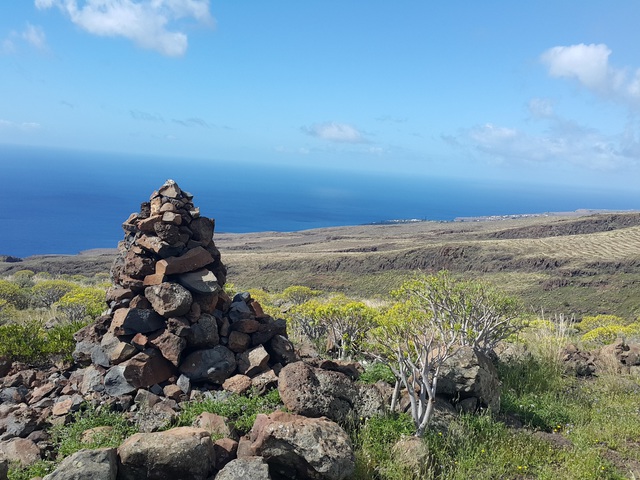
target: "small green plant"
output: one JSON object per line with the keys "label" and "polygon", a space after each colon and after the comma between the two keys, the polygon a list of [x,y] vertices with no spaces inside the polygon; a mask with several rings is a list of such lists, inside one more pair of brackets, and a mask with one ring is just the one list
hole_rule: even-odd
{"label": "small green plant", "polygon": [[412,435],[414,431],[413,421],[409,415],[395,413],[382,416],[375,416],[370,418],[361,426],[351,432],[352,440],[356,448],[356,472],[354,476],[354,480],[377,478],[390,479],[399,479],[407,478],[402,469],[394,460],[392,449],[395,443],[403,437]]}
{"label": "small green plant", "polygon": [[[58,461],[82,449],[93,449],[107,447],[117,447],[128,437],[137,432],[136,427],[125,418],[124,414],[112,411],[105,408],[96,408],[88,406],[74,414],[72,422],[66,425],[54,426],[51,431],[51,438],[58,451]],[[97,427],[111,427],[100,431],[83,440],[83,432]]]}
{"label": "small green plant", "polygon": [[246,434],[252,427],[257,414],[262,413],[268,414],[278,409],[282,406],[277,388],[263,395],[259,395],[253,392],[248,395],[243,395],[231,394],[226,398],[221,400],[207,399],[200,401],[190,402],[183,406],[177,421],[177,426],[187,426],[191,425],[197,416],[204,412],[214,413],[228,418],[236,430],[242,435]]}
{"label": "small green plant", "polygon": [[42,460],[26,467],[14,466],[8,470],[8,480],[30,480],[34,478],[40,478],[54,471],[56,466],[55,462],[48,460]]}
{"label": "small green plant", "polygon": [[17,360],[25,362],[33,362],[43,360],[46,355],[46,339],[42,322],[33,321],[22,323],[9,323],[0,326],[0,355],[7,357],[13,360]]}
{"label": "small green plant", "polygon": [[365,383],[373,384],[379,381],[383,381],[392,385],[395,385],[396,378],[393,372],[386,363],[376,361],[369,364],[365,369],[364,373],[360,375],[359,380]]}
{"label": "small green plant", "polygon": [[304,286],[299,286],[295,285],[286,288],[282,291],[281,296],[282,299],[297,305],[301,304],[322,294],[322,291],[318,290],[314,290],[308,287]]}
{"label": "small green plant", "polygon": [[293,307],[288,313],[288,318],[293,330],[297,330],[300,335],[316,342],[326,337],[326,352],[341,359],[352,358],[361,355],[367,333],[377,325],[378,310],[367,305],[363,302],[353,300],[343,295],[335,295],[327,299],[319,300],[314,298]]}

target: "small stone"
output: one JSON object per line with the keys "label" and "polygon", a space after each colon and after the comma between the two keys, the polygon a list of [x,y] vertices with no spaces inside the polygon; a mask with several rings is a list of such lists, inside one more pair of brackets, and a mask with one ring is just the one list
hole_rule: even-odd
{"label": "small stone", "polygon": [[182,224],[182,217],[181,215],[174,212],[165,212],[162,217],[162,221],[165,223],[172,224],[177,226]]}
{"label": "small stone", "polygon": [[149,301],[156,312],[165,317],[178,317],[183,315],[190,311],[192,300],[192,295],[187,289],[180,285],[175,283],[166,282],[159,285],[150,286],[145,289],[145,296]]}
{"label": "small stone", "polygon": [[118,365],[110,369],[105,376],[104,379],[105,392],[112,397],[121,397],[130,393],[136,390],[136,387],[130,384],[124,376],[124,365]]}
{"label": "small stone", "polygon": [[169,398],[178,402],[183,394],[184,393],[178,385],[174,384],[168,384],[170,385],[166,385],[163,389],[163,393],[165,397]]}
{"label": "small stone", "polygon": [[176,382],[176,385],[180,388],[183,393],[187,395],[190,393],[191,389],[191,383],[189,377],[183,374],[181,374]]}
{"label": "small stone", "polygon": [[233,322],[231,325],[231,331],[238,331],[242,333],[251,334],[259,331],[261,324],[257,320],[251,319],[244,319]]}
{"label": "small stone", "polygon": [[229,378],[223,382],[222,386],[224,390],[240,395],[246,393],[251,388],[252,384],[251,378],[245,375],[238,374]]}
{"label": "small stone", "polygon": [[[215,465],[216,470],[220,470],[232,460],[236,458],[236,454],[238,447],[238,442],[230,438],[222,438],[214,441],[215,461]],[[241,478],[256,480],[255,477],[244,476]]]}
{"label": "small stone", "polygon": [[247,350],[251,344],[251,337],[247,334],[236,331],[232,331],[229,335],[228,340],[228,348],[236,353],[241,353]]}
{"label": "small stone", "polygon": [[129,360],[121,364],[124,368],[123,374],[128,383],[138,388],[147,388],[157,383],[163,382],[170,378],[173,372],[172,365],[158,353],[153,349],[148,349],[144,352],[139,353]]}
{"label": "small stone", "polygon": [[148,233],[153,233],[155,225],[159,223],[163,220],[163,215],[154,215],[139,221],[137,223],[138,228],[143,232]]}
{"label": "small stone", "polygon": [[221,289],[220,285],[218,284],[218,280],[214,273],[206,269],[202,269],[195,271],[182,274],[178,276],[178,282],[183,286],[195,293],[206,294],[218,293]]}
{"label": "small stone", "polygon": [[250,377],[262,372],[268,368],[269,355],[262,345],[249,351],[244,352],[238,355],[237,362],[237,367],[239,372]]}
{"label": "small stone", "polygon": [[188,251],[183,256],[171,256],[158,261],[156,264],[156,273],[168,275],[184,273],[197,270],[213,262],[213,259],[210,253],[202,247],[198,247]]}
{"label": "small stone", "polygon": [[174,180],[168,179],[158,190],[159,195],[175,199],[182,197],[182,192],[180,188]]}

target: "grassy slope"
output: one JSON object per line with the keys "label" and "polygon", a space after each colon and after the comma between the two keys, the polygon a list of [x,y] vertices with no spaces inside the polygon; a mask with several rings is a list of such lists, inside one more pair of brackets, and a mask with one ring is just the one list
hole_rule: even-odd
{"label": "grassy slope", "polygon": [[403,225],[352,227],[238,238],[230,235],[221,235],[216,242],[223,252],[231,281],[244,287],[256,287],[276,291],[293,284],[301,284],[328,290],[341,290],[353,295],[372,296],[383,295],[399,284],[402,278],[415,270],[434,271],[444,268],[468,276],[487,278],[507,290],[520,296],[534,310],[580,315],[588,313],[612,313],[625,316],[637,316],[640,311],[640,216],[636,214],[618,215],[603,215],[577,218],[541,217],[502,221],[467,223],[439,223],[431,222]]}
{"label": "grassy slope", "polygon": [[[534,310],[577,315],[603,313],[633,316],[640,314],[640,213],[602,214],[581,217],[569,216],[532,217],[509,220],[473,222],[425,222],[406,224],[330,228],[288,233],[216,234],[216,242],[229,269],[229,280],[241,288],[260,288],[270,291],[280,291],[290,285],[298,284],[360,296],[372,297],[384,295],[417,269],[429,272],[445,268],[463,275],[487,278],[506,290],[518,295]],[[31,257],[20,263],[0,263],[0,276],[24,268],[54,273],[89,274],[108,269],[114,253],[99,251],[77,256],[47,256]]]}

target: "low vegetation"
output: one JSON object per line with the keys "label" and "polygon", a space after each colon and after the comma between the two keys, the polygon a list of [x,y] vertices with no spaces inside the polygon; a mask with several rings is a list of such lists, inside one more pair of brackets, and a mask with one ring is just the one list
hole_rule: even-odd
{"label": "low vegetation", "polygon": [[0,279],[0,355],[11,359],[33,364],[40,364],[55,360],[71,360],[71,353],[75,346],[74,333],[93,320],[105,310],[105,294],[106,286],[103,276],[92,278],[78,276],[56,279],[44,274],[36,274],[28,270],[20,270],[7,279]]}
{"label": "low vegetation", "polygon": [[[637,441],[640,419],[637,400],[640,389],[638,376],[602,367],[595,378],[580,378],[567,369],[562,357],[568,343],[592,352],[623,337],[628,341],[640,340],[640,312],[632,279],[640,276],[629,259],[635,255],[611,232],[600,232],[603,238],[613,237],[609,252],[594,241],[583,241],[579,250],[602,262],[608,254],[621,256],[627,268],[624,298],[609,290],[619,272],[591,273],[584,265],[576,266],[572,244],[565,238],[539,238],[537,249],[547,248],[562,266],[547,269],[523,268],[521,274],[491,269],[484,278],[498,281],[500,292],[458,271],[408,279],[402,271],[329,274],[315,266],[301,276],[287,277],[275,262],[255,279],[250,292],[268,314],[285,318],[293,342],[312,342],[324,357],[361,359],[366,366],[362,382],[403,383],[417,394],[411,411],[352,421],[346,426],[355,447],[357,467],[352,480],[441,479],[611,479],[640,478],[640,448]],[[0,280],[0,355],[35,365],[69,358],[74,345],[73,332],[100,315],[104,306],[105,276],[56,276],[24,270]],[[437,392],[437,365],[460,344],[490,352],[498,341],[507,343],[514,354],[498,357],[497,366],[502,384],[501,412],[458,416],[443,430],[429,424],[429,401]],[[48,473],[60,459],[82,448],[116,445],[136,430],[128,414],[88,408],[77,413],[72,424],[50,428],[51,439],[58,456],[25,469],[11,469],[10,479],[30,478]],[[248,433],[256,415],[282,408],[276,389],[262,395],[219,395],[185,404],[176,422],[166,426],[189,425],[202,411],[228,416],[237,432]],[[504,239],[508,248],[534,261],[538,251],[526,251],[532,243],[516,237]],[[281,279],[301,278],[306,286],[286,285],[257,288],[275,271]],[[499,240],[482,233],[474,242],[486,259]],[[589,292],[599,291],[604,297],[608,290],[614,299],[596,305]],[[90,428],[112,427],[88,439],[81,434]],[[402,286],[394,297],[385,294],[382,285]],[[466,255],[463,250],[440,252],[439,256]],[[624,309],[608,308],[609,302],[624,304]],[[347,256],[357,258],[362,252],[347,252]],[[570,269],[583,271],[571,278]],[[563,291],[577,294],[562,299]],[[350,281],[358,288],[343,289]],[[229,294],[239,289],[227,284]],[[549,315],[540,308],[553,312],[568,312]]]}

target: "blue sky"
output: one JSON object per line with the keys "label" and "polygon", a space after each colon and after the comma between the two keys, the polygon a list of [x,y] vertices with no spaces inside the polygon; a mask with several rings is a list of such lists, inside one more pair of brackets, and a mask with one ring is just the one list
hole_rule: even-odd
{"label": "blue sky", "polygon": [[494,1],[325,1],[89,0],[13,0],[0,2],[0,143],[244,163],[254,162],[272,165],[317,166],[358,171],[505,180],[563,185],[599,185],[611,189],[634,190],[640,177],[640,28],[640,2],[628,0],[609,2],[587,0],[522,2]]}

